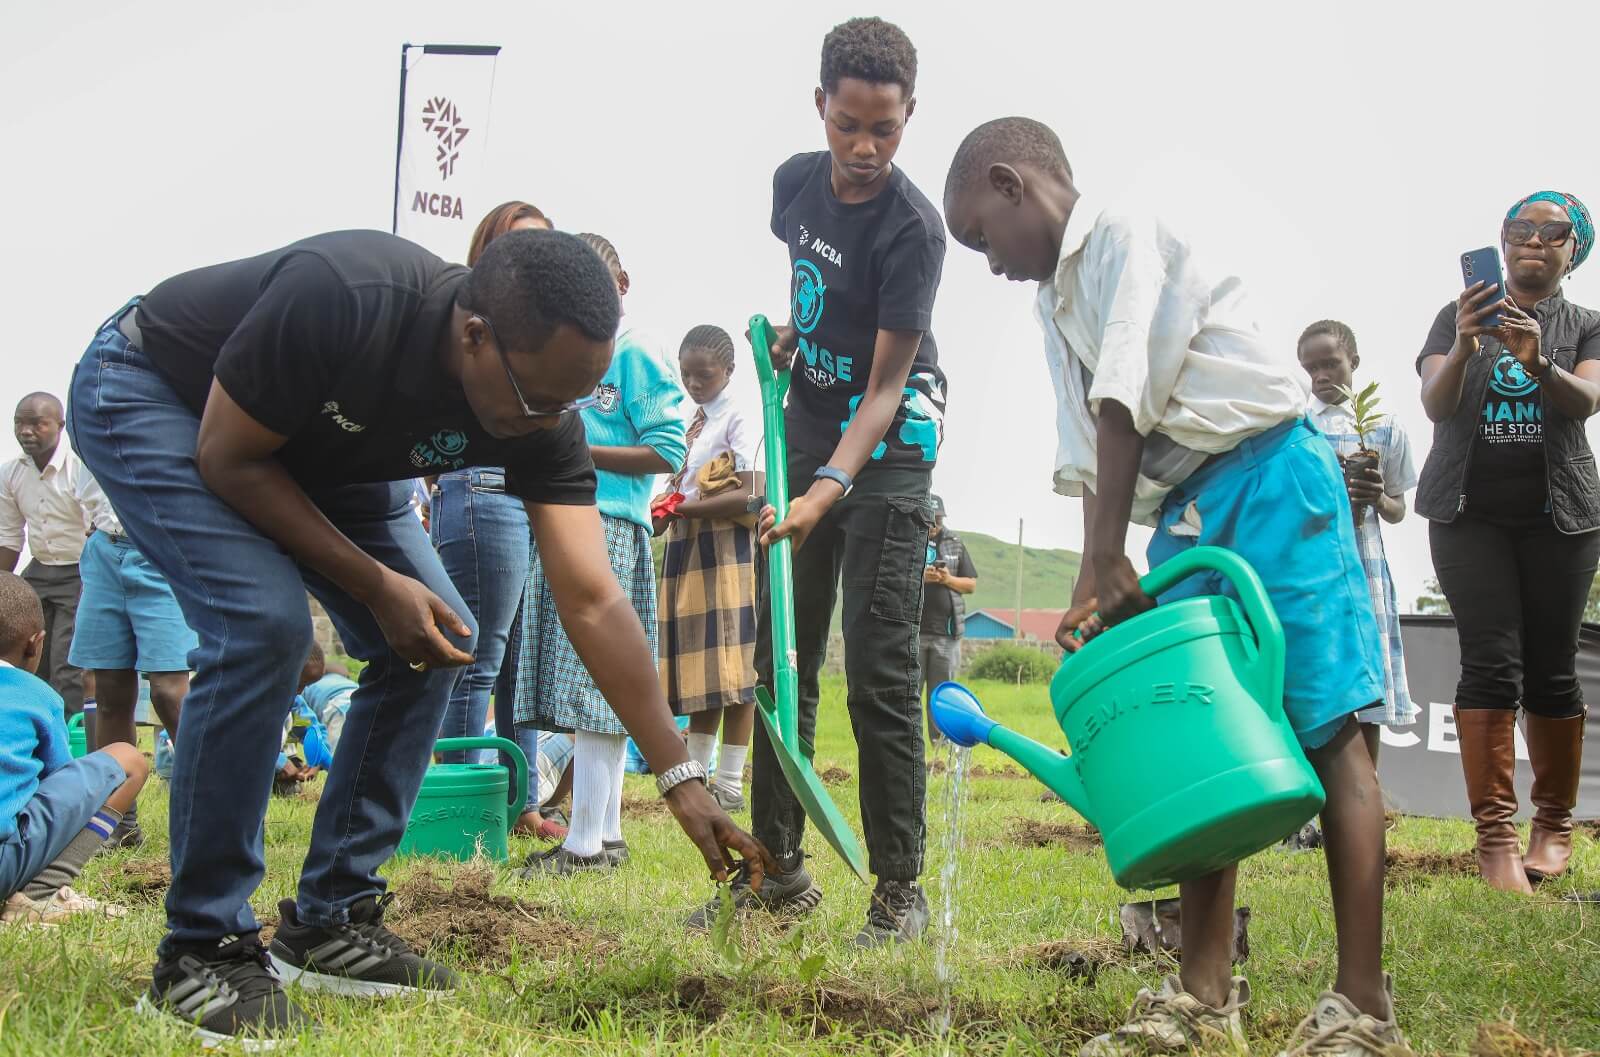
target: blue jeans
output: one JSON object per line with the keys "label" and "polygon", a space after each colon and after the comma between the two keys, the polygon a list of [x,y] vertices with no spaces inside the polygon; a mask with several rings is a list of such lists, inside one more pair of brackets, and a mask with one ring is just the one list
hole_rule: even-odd
{"label": "blue jeans", "polygon": [[[503,469],[475,468],[442,474],[437,480],[431,518],[432,541],[443,565],[480,627],[474,664],[459,671],[440,732],[441,737],[480,736],[486,730],[491,698],[504,670],[515,668],[516,656],[507,652],[508,638],[519,611],[530,555],[530,527],[522,500],[505,494]],[[495,727],[499,736],[510,739],[514,736],[497,714]],[[465,763],[466,752],[443,753],[444,762]],[[476,753],[481,763],[489,760],[491,753]]]}
{"label": "blue jeans", "polygon": [[[263,824],[286,707],[313,637],[306,590],[325,606],[348,650],[369,664],[362,673],[318,809],[298,891],[298,914],[317,926],[347,921],[351,905],[386,889],[376,870],[393,854],[412,809],[456,673],[449,669],[415,672],[391,651],[372,612],[322,576],[302,566],[206,486],[194,458],[200,420],[143,354],[108,321],[73,372],[68,416],[74,446],[112,502],[134,544],[168,581],[199,640],[171,782],[170,832],[173,880],[166,901],[169,933],[162,948],[259,929],[248,901],[264,875]],[[307,490],[313,502],[355,545],[393,570],[420,581],[460,614],[467,612],[409,506],[409,484],[377,483]],[[463,640],[444,634],[471,652],[476,632]]]}

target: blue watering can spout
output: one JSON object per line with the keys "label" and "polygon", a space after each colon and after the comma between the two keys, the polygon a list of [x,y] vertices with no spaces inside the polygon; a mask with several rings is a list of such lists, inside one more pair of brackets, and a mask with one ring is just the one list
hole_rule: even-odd
{"label": "blue watering can spout", "polygon": [[957,745],[968,747],[981,743],[988,744],[1012,758],[1091,822],[1095,822],[1090,802],[1073,760],[1059,752],[999,724],[987,716],[978,700],[969,690],[957,683],[945,682],[935,689],[929,700],[933,721],[942,733]]}
{"label": "blue watering can spout", "polygon": [[997,724],[987,717],[975,696],[959,683],[945,682],[933,691],[930,706],[934,723],[944,735],[957,745],[969,748],[981,743],[988,743],[989,733]]}

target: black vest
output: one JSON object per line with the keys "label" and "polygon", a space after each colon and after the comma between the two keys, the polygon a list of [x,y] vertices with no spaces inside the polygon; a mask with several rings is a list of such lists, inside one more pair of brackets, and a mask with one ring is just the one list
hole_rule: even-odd
{"label": "black vest", "polygon": [[[1504,348],[1497,338],[1485,334],[1465,370],[1459,405],[1451,417],[1434,425],[1433,443],[1421,473],[1415,499],[1416,512],[1428,520],[1450,523],[1466,508],[1465,485],[1491,370]],[[1556,529],[1574,535],[1600,528],[1600,479],[1582,420],[1564,415],[1541,391],[1545,463],[1551,510]],[[1533,313],[1542,328],[1541,351],[1549,360],[1571,373],[1583,335],[1600,327],[1600,313],[1575,305],[1558,292],[1537,304]]]}

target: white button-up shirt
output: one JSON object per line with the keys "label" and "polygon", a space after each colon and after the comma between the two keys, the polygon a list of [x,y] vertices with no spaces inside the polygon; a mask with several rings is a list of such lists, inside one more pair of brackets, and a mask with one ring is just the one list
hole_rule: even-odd
{"label": "white button-up shirt", "polygon": [[21,551],[25,538],[33,559],[43,565],[60,566],[78,563],[91,524],[88,513],[79,498],[80,479],[90,476],[72,451],[64,432],[51,459],[42,472],[28,455],[13,459],[0,466],[0,548]]}
{"label": "white button-up shirt", "polygon": [[[753,428],[737,404],[730,387],[699,409],[705,411],[706,421],[687,457],[681,490],[687,501],[700,498],[698,475],[705,465],[722,453],[733,452],[735,472],[746,472],[753,469],[761,434],[760,428]],[[691,412],[691,425],[695,413]]]}
{"label": "white button-up shirt", "polygon": [[[1161,434],[1173,447],[1204,456],[1229,451],[1241,441],[1304,414],[1308,394],[1290,350],[1275,354],[1264,344],[1239,277],[1212,272],[1184,239],[1156,217],[1128,210],[1100,207],[1086,196],[1078,201],[1068,220],[1056,273],[1039,287],[1035,313],[1045,334],[1046,356],[1058,398],[1055,488],[1060,494],[1075,495],[1096,487],[1096,421],[1101,399],[1111,399],[1127,408],[1140,435]],[[1136,487],[1132,519],[1150,525],[1172,483],[1141,475]]]}
{"label": "white button-up shirt", "polygon": [[108,535],[119,536],[124,535],[121,523],[108,498],[92,475],[85,469],[80,473],[77,494],[92,527]]}

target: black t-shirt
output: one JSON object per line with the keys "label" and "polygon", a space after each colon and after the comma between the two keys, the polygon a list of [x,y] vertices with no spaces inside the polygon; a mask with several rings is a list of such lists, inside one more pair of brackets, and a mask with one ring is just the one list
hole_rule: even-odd
{"label": "black t-shirt", "polygon": [[379,231],[346,231],[315,236],[267,254],[184,273],[163,282],[141,300],[136,318],[146,355],[197,413],[202,411],[214,377],[241,408],[267,428],[290,438],[277,455],[297,481],[310,486],[400,480],[472,466],[505,466],[507,491],[532,502],[592,506],[597,482],[579,415],[566,415],[558,427],[507,440],[493,438],[481,427],[458,384],[439,365],[439,345],[468,269],[446,263],[413,243]]}
{"label": "black t-shirt", "polygon": [[[947,636],[961,636],[964,631],[965,604],[961,596],[951,588],[927,582],[924,589],[923,612],[921,630],[923,634]],[[952,576],[971,578],[977,576],[974,564],[959,536],[947,531],[931,537],[927,546],[925,565],[931,566],[936,560],[942,560]]]}
{"label": "black t-shirt", "polygon": [[924,331],[905,389],[901,407],[871,459],[880,464],[933,467],[942,437],[946,387],[930,325],[945,252],[945,229],[938,212],[897,166],[891,172],[887,186],[869,202],[845,204],[833,195],[828,152],[794,156],[775,171],[772,231],[789,246],[791,262],[791,322],[800,333],[786,417],[789,447],[825,462],[832,454],[866,392],[878,330]]}

